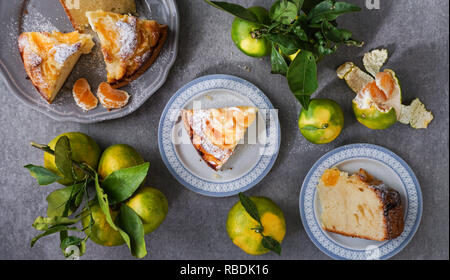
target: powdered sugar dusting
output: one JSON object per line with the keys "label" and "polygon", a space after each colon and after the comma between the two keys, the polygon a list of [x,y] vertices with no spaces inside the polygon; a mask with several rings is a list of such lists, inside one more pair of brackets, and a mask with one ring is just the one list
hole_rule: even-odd
{"label": "powdered sugar dusting", "polygon": [[124,59],[128,58],[134,53],[138,43],[137,30],[137,18],[129,16],[126,22],[120,20],[116,22],[116,27],[118,28],[119,38],[119,42],[121,46],[118,54]]}
{"label": "powdered sugar dusting", "polygon": [[228,150],[225,151],[210,142],[206,135],[202,132],[207,129],[207,122],[211,117],[211,113],[206,110],[193,110],[192,123],[192,128],[195,133],[199,136],[201,140],[201,144],[204,150],[208,153],[214,156],[218,160],[222,161],[228,158],[232,153]]}
{"label": "powdered sugar dusting", "polygon": [[30,50],[28,50],[26,51],[27,55],[27,58],[26,58],[32,68],[36,67],[42,64],[43,60],[39,55]]}
{"label": "powdered sugar dusting", "polygon": [[49,32],[54,31],[58,31],[58,28],[55,27],[50,20],[42,15],[38,10],[33,7],[33,5],[29,5],[28,9],[28,13],[24,14],[22,28],[24,32],[35,32],[44,31]]}
{"label": "powdered sugar dusting", "polygon": [[63,65],[68,58],[74,54],[79,50],[81,46],[80,42],[71,45],[65,44],[63,44],[57,45],[52,48],[51,52],[54,53],[54,57],[55,61],[61,65]]}

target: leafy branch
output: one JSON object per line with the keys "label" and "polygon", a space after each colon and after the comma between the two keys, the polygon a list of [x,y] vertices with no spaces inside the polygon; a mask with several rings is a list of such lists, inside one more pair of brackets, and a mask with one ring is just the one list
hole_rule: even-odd
{"label": "leafy branch", "polygon": [[[272,45],[271,60],[271,73],[285,75],[290,89],[306,111],[308,108],[311,95],[318,89],[317,70],[317,62],[325,56],[335,53],[339,45],[356,46],[361,47],[363,43],[353,39],[351,31],[338,28],[337,19],[340,15],[361,11],[359,7],[349,3],[330,0],[319,1],[315,0],[277,0],[271,6],[269,15],[271,20],[270,24],[259,23],[256,16],[249,10],[239,5],[223,2],[204,0],[209,4],[244,20],[260,24],[260,29],[252,31],[252,38],[264,38],[270,41]],[[294,59],[288,57],[297,53]]]}
{"label": "leafy branch", "polygon": [[[95,187],[97,200],[109,226],[118,231],[134,256],[141,258],[147,254],[144,236],[144,230],[142,222],[134,210],[122,203],[132,196],[145,179],[149,168],[148,162],[133,167],[117,170],[100,182],[97,172],[87,164],[73,160],[69,137],[64,136],[58,139],[54,149],[48,146],[31,142],[32,146],[54,156],[56,167],[60,174],[55,173],[47,168],[30,164],[25,166],[29,171],[32,177],[36,178],[39,185],[48,185],[64,179],[71,181],[72,185],[55,190],[47,196],[48,207],[47,212],[47,217],[38,217],[33,224],[34,229],[43,232],[32,239],[30,245],[33,246],[41,238],[56,233],[60,234],[60,247],[66,258],[74,252],[65,252],[69,246],[78,246],[82,255],[86,251],[85,244],[89,236],[86,232],[92,232],[92,227],[95,223],[90,206],[96,200],[89,200],[88,187]],[[110,211],[110,204],[116,204],[120,209],[117,224],[113,221]],[[75,225],[87,216],[91,216],[87,228],[80,228]],[[84,200],[85,208],[73,218],[69,218],[82,204]],[[69,236],[69,232],[85,232],[85,237]],[[84,175],[80,178],[78,170]]]}

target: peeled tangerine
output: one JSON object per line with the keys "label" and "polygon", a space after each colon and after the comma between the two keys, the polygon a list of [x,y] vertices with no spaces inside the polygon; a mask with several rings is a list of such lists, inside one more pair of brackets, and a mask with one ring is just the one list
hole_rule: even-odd
{"label": "peeled tangerine", "polygon": [[375,75],[375,79],[364,86],[358,93],[353,102],[353,107],[356,118],[361,123],[371,129],[386,129],[395,124],[400,117],[402,108],[401,101],[401,90],[397,79],[394,72],[391,70],[386,70]]}
{"label": "peeled tangerine", "polygon": [[105,82],[104,82],[99,85],[99,87],[97,93],[98,99],[99,97],[100,102],[105,108],[110,109],[116,109],[124,107],[128,102],[130,97],[128,93],[124,91],[115,89],[110,86],[111,85]]}
{"label": "peeled tangerine", "polygon": [[77,105],[85,111],[88,111],[93,109],[97,107],[98,103],[98,101],[94,94],[91,91],[90,85],[89,85],[88,81],[84,78],[79,78],[75,83],[72,91],[74,99]]}
{"label": "peeled tangerine", "polygon": [[357,95],[353,101],[353,106],[354,112],[359,122],[371,129],[387,129],[398,121],[404,124],[408,124],[417,129],[426,128],[434,118],[431,112],[426,109],[419,99],[415,99],[409,106],[401,105],[401,91],[398,79],[397,79],[393,70],[386,70],[379,72],[388,57],[388,50],[383,49],[379,50],[374,50],[364,55],[363,62],[365,68],[368,74],[351,62],[344,63],[337,70],[338,77],[345,80],[347,84]]}

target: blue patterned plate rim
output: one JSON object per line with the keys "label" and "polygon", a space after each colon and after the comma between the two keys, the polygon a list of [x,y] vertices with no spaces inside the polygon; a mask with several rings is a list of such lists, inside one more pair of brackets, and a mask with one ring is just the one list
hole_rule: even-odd
{"label": "blue patterned plate rim", "polygon": [[[228,80],[235,81],[253,89],[263,100],[266,106],[264,109],[274,109],[274,107],[268,98],[258,87],[246,80],[236,76],[224,74],[215,74],[199,77],[189,82],[179,89],[171,98],[164,109],[161,116],[158,129],[158,146],[162,159],[169,171],[175,178],[179,182],[191,191],[207,196],[216,197],[225,197],[232,196],[250,189],[260,182],[271,170],[278,156],[281,140],[281,128],[278,119],[276,124],[277,140],[276,152],[272,155],[268,164],[259,176],[246,185],[236,190],[221,192],[208,191],[197,187],[189,183],[178,174],[170,164],[163,146],[163,129],[169,109],[174,102],[178,98],[187,90],[193,86],[205,81],[217,79]],[[233,182],[245,177],[249,175],[261,161],[261,159],[268,156],[262,156],[250,171],[244,174],[239,178],[232,181]],[[205,91],[199,91],[189,98],[185,104],[194,97],[200,95],[205,92]],[[211,184],[211,182],[200,178],[185,168],[187,172],[196,177],[200,180]],[[228,184],[229,182],[219,183],[214,184]],[[207,91],[212,90],[216,88],[210,88]],[[219,89],[223,89],[223,87],[216,87]],[[172,121],[172,127],[175,122]],[[180,161],[177,156],[177,161]]]}
{"label": "blue patterned plate rim", "polygon": [[[405,237],[401,236],[395,240],[402,238],[402,242],[389,252],[379,257],[379,259],[389,259],[404,249],[416,233],[421,221],[423,209],[423,202],[420,184],[411,167],[399,156],[386,148],[372,144],[360,143],[358,144],[351,144],[342,146],[328,152],[319,159],[312,167],[307,174],[303,182],[301,189],[299,201],[299,207],[301,219],[306,232],[311,241],[324,253],[334,259],[344,260],[353,258],[346,258],[327,248],[316,237],[308,224],[308,221],[313,221],[320,229],[323,232],[314,214],[313,220],[308,220],[305,213],[305,195],[309,184],[314,173],[326,160],[334,155],[346,150],[363,149],[371,149],[388,155],[400,164],[411,178],[417,200],[417,212],[414,218],[414,223]],[[327,237],[326,240],[331,243],[341,251],[350,254],[357,254],[360,256],[366,251],[347,248]],[[342,162],[352,158],[366,158],[380,162],[392,169],[391,165],[376,158],[363,155],[354,155],[338,160],[326,168],[334,166]],[[408,208],[405,222],[412,215],[409,211],[412,201],[409,197],[408,185],[405,184],[404,179],[398,174],[397,170],[394,170],[401,180],[406,191],[406,195],[408,202]],[[389,246],[393,239],[380,244],[379,248]],[[314,206],[314,197],[312,203]]]}

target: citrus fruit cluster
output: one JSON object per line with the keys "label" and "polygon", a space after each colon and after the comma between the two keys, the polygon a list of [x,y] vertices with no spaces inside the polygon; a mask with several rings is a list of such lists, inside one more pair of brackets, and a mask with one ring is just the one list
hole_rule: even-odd
{"label": "citrus fruit cluster", "polygon": [[[144,185],[149,166],[134,148],[125,144],[121,144],[110,146],[102,153],[100,148],[92,138],[85,134],[78,132],[68,132],[60,135],[50,141],[48,145],[32,144],[44,151],[44,167],[29,165],[25,166],[37,180],[40,185],[45,185],[55,182],[68,186],[53,192],[46,198],[49,205],[46,218],[38,217],[33,226],[44,233],[32,240],[32,245],[40,238],[46,235],[57,232],[61,232],[61,246],[63,250],[70,245],[77,245],[83,249],[87,238],[100,245],[107,246],[116,246],[127,243],[133,255],[140,258],[146,255],[144,235],[152,232],[158,228],[164,220],[168,211],[168,203],[164,194],[159,190]],[[73,226],[80,220],[86,239],[67,235],[72,230],[77,230]],[[90,200],[86,189],[89,184],[95,184],[96,198]],[[85,195],[87,199],[84,207],[79,214],[73,214],[81,204]]]}

